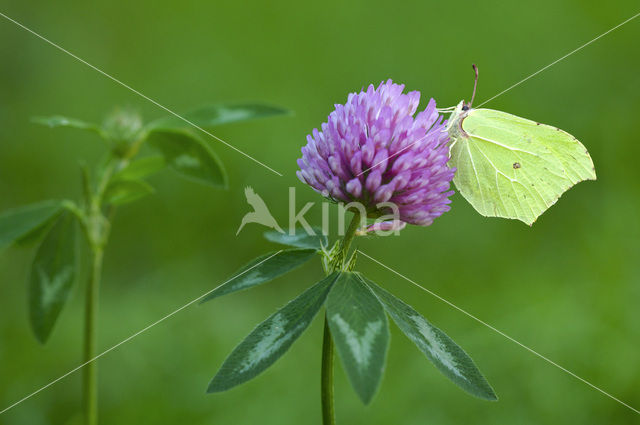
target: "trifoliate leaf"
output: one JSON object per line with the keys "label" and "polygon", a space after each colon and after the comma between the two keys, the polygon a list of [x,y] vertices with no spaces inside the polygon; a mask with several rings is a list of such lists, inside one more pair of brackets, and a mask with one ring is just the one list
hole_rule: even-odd
{"label": "trifoliate leaf", "polygon": [[312,258],[317,252],[312,249],[290,249],[264,255],[253,260],[234,274],[235,277],[220,286],[203,298],[201,302],[205,302],[212,299],[235,292],[251,288],[263,283],[270,281],[300,266]]}
{"label": "trifoliate leaf", "polygon": [[63,203],[59,201],[45,201],[5,211],[0,216],[0,250],[14,242],[26,237],[32,232],[42,228],[63,210]]}
{"label": "trifoliate leaf", "polygon": [[154,188],[146,182],[139,180],[114,180],[108,187],[104,195],[104,203],[108,205],[120,205],[132,202],[155,192]]}
{"label": "trifoliate leaf", "polygon": [[97,133],[101,133],[101,129],[98,125],[73,118],[66,117],[58,115],[53,116],[43,117],[33,117],[31,120],[32,122],[43,125],[53,128],[58,127],[67,127],[79,129],[92,131]]}
{"label": "trifoliate leaf", "polygon": [[362,276],[357,275],[367,284],[382,303],[386,310],[398,326],[405,334],[427,357],[443,374],[464,390],[477,397],[488,400],[497,400],[496,394],[469,356],[452,340],[443,332],[428,322],[423,316],[408,305],[380,287]]}
{"label": "trifoliate leaf", "polygon": [[114,176],[114,180],[140,180],[150,176],[158,172],[164,168],[166,164],[164,158],[158,155],[146,157],[133,161],[124,168],[118,171]]}
{"label": "trifoliate leaf", "polygon": [[353,387],[363,403],[368,404],[375,394],[381,382],[384,370],[389,339],[388,319],[379,300],[354,272],[343,272],[336,282],[329,295],[327,303],[327,317],[333,338],[341,361]]}
{"label": "trifoliate leaf", "polygon": [[[219,125],[285,114],[290,112],[280,107],[263,104],[218,104],[216,105],[208,105],[189,111],[181,116],[190,122],[201,128],[212,127]],[[188,128],[192,126],[184,120],[174,116],[170,116],[155,121],[149,124],[149,128],[154,129]]]}
{"label": "trifoliate leaf", "polygon": [[30,274],[29,297],[29,309],[31,326],[38,340],[43,344],[47,341],[64,305],[68,299],[76,276],[76,253],[75,220],[69,213],[65,213],[57,221],[49,231],[39,248],[33,261]]}
{"label": "trifoliate leaf", "polygon": [[283,233],[275,231],[268,231],[264,233],[265,238],[270,241],[281,244],[291,246],[302,248],[309,248],[319,250],[321,250],[328,245],[327,236],[322,233],[321,228],[313,227],[312,231],[316,234],[311,235],[303,228],[296,228],[293,235],[287,233]]}
{"label": "trifoliate leaf", "polygon": [[291,301],[259,325],[233,350],[209,385],[208,393],[226,391],[255,377],[270,366],[285,353],[309,325],[326,300],[328,294],[339,275],[338,273],[334,273],[316,284]]}
{"label": "trifoliate leaf", "polygon": [[209,146],[199,137],[186,130],[154,130],[147,135],[147,143],[162,154],[169,168],[186,178],[215,187],[226,187],[227,181],[224,169],[219,159]]}

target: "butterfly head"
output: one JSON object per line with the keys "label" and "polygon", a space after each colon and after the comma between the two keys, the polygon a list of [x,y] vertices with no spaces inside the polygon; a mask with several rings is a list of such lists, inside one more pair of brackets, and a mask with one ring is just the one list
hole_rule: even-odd
{"label": "butterfly head", "polygon": [[475,74],[473,93],[469,102],[465,102],[464,100],[460,101],[451,114],[447,122],[446,130],[453,141],[460,137],[468,137],[462,128],[462,122],[471,111],[476,92],[479,74],[477,65],[473,64],[472,66]]}
{"label": "butterfly head", "polygon": [[463,134],[464,132],[462,129],[462,123],[463,119],[467,116],[471,109],[470,104],[463,101],[459,102],[452,113],[447,122],[447,130],[450,136],[455,136]]}

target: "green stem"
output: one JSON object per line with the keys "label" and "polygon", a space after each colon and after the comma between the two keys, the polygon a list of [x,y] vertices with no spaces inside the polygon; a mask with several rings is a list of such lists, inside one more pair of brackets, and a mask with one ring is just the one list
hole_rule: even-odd
{"label": "green stem", "polygon": [[86,290],[83,362],[85,366],[83,372],[83,408],[85,420],[85,425],[98,425],[98,407],[97,362],[94,360],[97,354],[97,327],[99,291],[104,251],[110,229],[110,219],[104,216],[102,203],[104,194],[115,171],[126,162],[121,161],[115,162],[111,158],[100,175],[94,191],[91,195],[90,190],[84,190],[88,193],[85,229],[91,253],[91,267],[89,279]]}
{"label": "green stem", "polygon": [[347,256],[349,248],[357,230],[361,223],[362,218],[359,212],[355,212],[353,217],[347,230],[341,242],[341,251],[344,259]]}
{"label": "green stem", "polygon": [[[335,425],[334,388],[333,379],[334,345],[327,317],[325,314],[322,354],[321,377],[321,396],[323,425]],[[343,238],[340,243],[340,251],[338,254],[338,262],[333,266],[333,270],[342,269],[348,255],[349,248],[357,230],[360,226],[362,217],[359,213],[355,213],[349,226]]]}
{"label": "green stem", "polygon": [[327,318],[325,315],[323,342],[322,351],[321,387],[322,413],[323,425],[335,425],[334,400],[333,391],[334,393],[333,376],[334,346]]}
{"label": "green stem", "polygon": [[97,324],[99,289],[100,280],[103,256],[103,251],[101,247],[91,247],[92,255],[91,271],[86,294],[84,346],[83,361],[86,365],[83,371],[83,404],[85,420],[85,425],[97,425],[98,421],[98,398],[97,375],[97,363],[93,360],[96,355],[97,345]]}

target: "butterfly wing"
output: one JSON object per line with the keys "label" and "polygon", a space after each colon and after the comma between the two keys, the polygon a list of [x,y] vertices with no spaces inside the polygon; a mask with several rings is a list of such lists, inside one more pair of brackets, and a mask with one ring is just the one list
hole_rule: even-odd
{"label": "butterfly wing", "polygon": [[450,165],[457,168],[453,184],[481,215],[518,219],[530,225],[546,210],[557,201],[564,192],[580,181],[596,179],[594,166],[588,151],[575,137],[557,128],[499,111],[487,109],[472,109],[452,118],[454,131],[449,130],[452,140]]}

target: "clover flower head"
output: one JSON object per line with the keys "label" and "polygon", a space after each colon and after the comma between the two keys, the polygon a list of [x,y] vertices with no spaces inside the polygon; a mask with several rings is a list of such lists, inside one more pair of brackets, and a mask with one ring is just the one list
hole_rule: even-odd
{"label": "clover flower head", "polygon": [[454,193],[449,189],[455,170],[446,166],[449,159],[448,136],[443,118],[437,113],[435,100],[430,99],[426,108],[415,115],[420,101],[420,92],[414,91],[404,94],[404,85],[395,84],[390,79],[376,87],[370,85],[366,91],[349,94],[346,104],[336,106],[326,122],[307,136],[307,145],[302,148],[302,157],[297,161],[300,169],[297,173],[299,179],[324,196],[339,202],[358,202],[364,205],[369,217],[379,217],[393,212],[390,204],[396,205],[400,221],[421,226],[430,225],[434,219],[450,209],[448,197]]}

